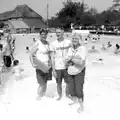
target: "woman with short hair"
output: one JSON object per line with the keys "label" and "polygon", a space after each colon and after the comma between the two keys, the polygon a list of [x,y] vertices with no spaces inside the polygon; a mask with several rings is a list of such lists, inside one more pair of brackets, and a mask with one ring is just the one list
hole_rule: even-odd
{"label": "woman with short hair", "polygon": [[76,101],[77,100],[80,106],[78,109],[78,111],[84,110],[83,109],[83,103],[84,97],[83,88],[85,76],[86,62],[86,58],[87,54],[85,46],[83,44],[82,36],[76,33],[72,36],[72,46],[73,47],[69,48],[68,53],[66,57],[66,65],[68,66],[67,69],[68,67],[68,72],[69,76],[68,77],[68,81],[69,91],[74,104]]}
{"label": "woman with short hair", "polygon": [[48,80],[52,80],[52,75],[51,64],[50,60],[51,61],[50,55],[49,44],[46,40],[47,36],[47,31],[45,30],[40,30],[40,39],[35,42],[35,44],[32,49],[30,55],[30,59],[31,63],[36,70],[36,75],[37,81],[39,85],[38,90],[38,95],[37,100],[40,100],[42,96],[43,97],[45,95],[47,87],[47,82]]}

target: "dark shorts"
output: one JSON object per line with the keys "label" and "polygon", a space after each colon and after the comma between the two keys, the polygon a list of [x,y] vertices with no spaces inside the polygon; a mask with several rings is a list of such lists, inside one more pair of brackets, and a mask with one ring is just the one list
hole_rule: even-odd
{"label": "dark shorts", "polygon": [[56,70],[57,75],[56,82],[58,83],[62,83],[63,78],[64,80],[64,82],[67,83],[68,81],[68,74],[66,69],[61,69],[63,70]]}
{"label": "dark shorts", "polygon": [[83,89],[84,82],[85,76],[85,67],[82,72],[77,75],[73,75],[75,76],[69,75],[68,78],[68,82],[69,92],[71,96],[75,96],[76,97],[84,99],[82,98],[84,98]]}
{"label": "dark shorts", "polygon": [[45,73],[42,71],[38,69],[36,69],[36,74],[37,82],[42,85],[45,85],[43,84],[47,83],[48,80],[52,80],[52,69],[49,70],[49,73]]}
{"label": "dark shorts", "polygon": [[3,56],[4,65],[7,67],[11,67],[12,61],[11,56]]}

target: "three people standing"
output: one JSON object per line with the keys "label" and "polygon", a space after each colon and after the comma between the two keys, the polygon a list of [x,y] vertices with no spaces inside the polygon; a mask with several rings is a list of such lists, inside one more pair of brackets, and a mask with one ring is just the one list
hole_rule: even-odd
{"label": "three people standing", "polygon": [[[36,68],[36,75],[39,85],[39,94],[40,98],[45,95],[46,90],[47,86],[47,81],[49,80],[48,76],[51,75],[50,71],[52,66],[52,68],[53,76],[55,77],[57,85],[57,90],[58,96],[57,100],[61,100],[62,98],[62,80],[64,79],[66,86],[65,91],[66,97],[70,97],[73,101],[74,104],[76,101],[77,100],[80,106],[78,110],[80,110],[79,111],[83,109],[83,103],[84,97],[83,88],[85,76],[86,63],[86,59],[87,53],[85,48],[83,44],[82,37],[79,35],[75,33],[76,34],[72,35],[72,43],[71,41],[64,38],[64,32],[62,29],[58,28],[57,30],[56,28],[56,33],[57,39],[54,41],[49,45],[46,41],[47,34],[43,29],[40,33],[40,40],[37,42],[35,44],[31,52],[30,56],[32,65]],[[46,72],[44,72],[38,68],[37,67],[34,63],[32,56],[36,55],[39,60],[39,61],[48,67],[48,71]]]}

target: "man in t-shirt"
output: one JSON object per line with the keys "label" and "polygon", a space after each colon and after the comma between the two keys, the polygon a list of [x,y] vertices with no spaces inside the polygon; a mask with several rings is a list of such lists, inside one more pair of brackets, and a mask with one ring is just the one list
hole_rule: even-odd
{"label": "man in t-shirt", "polygon": [[50,46],[50,48],[52,52],[52,64],[53,74],[56,79],[57,85],[57,91],[59,96],[57,100],[61,100],[62,96],[62,81],[63,77],[66,84],[66,97],[70,96],[69,95],[69,92],[67,83],[68,75],[66,68],[65,62],[65,58],[67,54],[68,50],[71,45],[71,41],[66,39],[65,40],[63,36],[64,34],[64,33],[62,29],[58,28],[57,30],[56,28],[56,32],[57,40],[53,41]]}

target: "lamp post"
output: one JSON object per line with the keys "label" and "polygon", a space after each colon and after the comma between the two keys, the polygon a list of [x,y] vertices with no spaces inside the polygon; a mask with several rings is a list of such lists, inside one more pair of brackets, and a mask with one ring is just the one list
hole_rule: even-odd
{"label": "lamp post", "polygon": [[49,16],[49,4],[47,4],[47,30],[49,26],[48,22]]}

